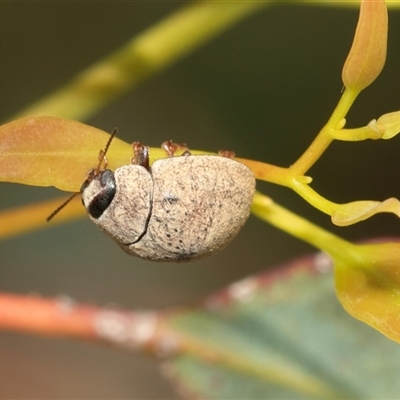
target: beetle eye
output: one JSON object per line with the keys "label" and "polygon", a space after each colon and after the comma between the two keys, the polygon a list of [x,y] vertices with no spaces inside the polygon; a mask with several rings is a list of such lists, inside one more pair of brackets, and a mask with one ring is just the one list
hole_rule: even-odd
{"label": "beetle eye", "polygon": [[[93,218],[98,219],[108,207],[111,203],[115,195],[116,191],[116,184],[113,171],[108,170],[103,170],[98,178],[101,187],[98,193],[93,197],[88,206],[87,211]],[[86,180],[82,186],[87,186],[90,182],[86,184]]]}
{"label": "beetle eye", "polygon": [[100,183],[102,187],[108,186],[111,182],[112,183],[114,187],[115,185],[114,173],[110,170],[105,170],[100,173]]}

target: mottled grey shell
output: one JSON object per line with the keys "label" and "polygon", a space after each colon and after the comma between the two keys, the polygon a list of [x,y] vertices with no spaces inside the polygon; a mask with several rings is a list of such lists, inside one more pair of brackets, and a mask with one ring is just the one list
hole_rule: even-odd
{"label": "mottled grey shell", "polygon": [[[213,254],[227,245],[237,234],[249,216],[250,208],[255,189],[255,179],[251,170],[244,165],[231,159],[218,156],[195,156],[191,155],[168,158],[155,161],[151,167],[151,172],[138,165],[128,165],[118,168],[114,174],[117,190],[112,202],[98,219],[91,218],[101,229],[117,241],[124,251],[148,260],[159,261],[182,262],[196,260]],[[89,185],[82,197],[85,205],[90,201],[99,183],[92,181],[94,188]]]}

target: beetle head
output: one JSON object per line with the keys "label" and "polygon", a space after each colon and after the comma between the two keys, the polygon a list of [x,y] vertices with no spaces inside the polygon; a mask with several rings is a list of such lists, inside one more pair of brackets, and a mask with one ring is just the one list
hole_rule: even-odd
{"label": "beetle head", "polygon": [[[47,223],[59,212],[75,197],[80,194],[82,195],[82,201],[88,212],[93,218],[99,218],[103,212],[111,202],[115,194],[116,189],[114,176],[112,171],[106,169],[108,163],[106,155],[113,139],[117,133],[118,129],[115,127],[108,140],[104,149],[99,152],[98,161],[98,165],[88,173],[87,179],[83,183],[79,192],[76,192],[71,196],[47,217]],[[85,203],[83,193],[89,190],[87,198],[91,199],[89,203]]]}

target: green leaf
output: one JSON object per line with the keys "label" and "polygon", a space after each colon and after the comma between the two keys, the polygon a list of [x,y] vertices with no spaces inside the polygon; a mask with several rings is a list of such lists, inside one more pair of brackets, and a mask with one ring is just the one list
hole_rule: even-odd
{"label": "green leaf", "polygon": [[269,272],[232,285],[225,291],[208,298],[197,308],[176,311],[167,316],[167,324],[181,339],[181,351],[177,357],[168,362],[166,373],[186,396],[205,399],[326,399],[400,398],[400,347],[374,330],[349,316],[337,301],[334,290],[334,282],[328,258],[320,254],[316,256],[297,261],[276,272]]}

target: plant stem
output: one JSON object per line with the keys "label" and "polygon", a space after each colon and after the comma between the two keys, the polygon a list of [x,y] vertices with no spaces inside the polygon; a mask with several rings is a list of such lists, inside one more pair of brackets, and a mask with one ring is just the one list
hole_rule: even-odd
{"label": "plant stem", "polygon": [[327,253],[336,260],[341,259],[345,253],[347,257],[354,253],[354,245],[314,224],[305,219],[300,217],[288,210],[276,204],[269,198],[257,192],[254,197],[252,207],[252,211],[255,215],[287,233],[292,235],[302,240]]}
{"label": "plant stem", "polygon": [[259,2],[255,1],[219,2],[199,2],[190,4],[182,8],[134,38],[121,48],[76,76],[71,82],[33,104],[10,118],[12,120],[28,116],[48,115],[80,120],[88,118],[119,96],[157,72],[177,61],[203,44],[222,33],[234,24],[262,7],[271,4],[268,0]]}
{"label": "plant stem", "polygon": [[350,90],[346,88],[343,93],[336,107],[326,125],[322,129],[308,148],[291,167],[292,171],[297,175],[304,175],[316,162],[335,138],[331,131],[333,130],[337,130],[339,125],[342,125],[344,119],[359,93],[354,90]]}

